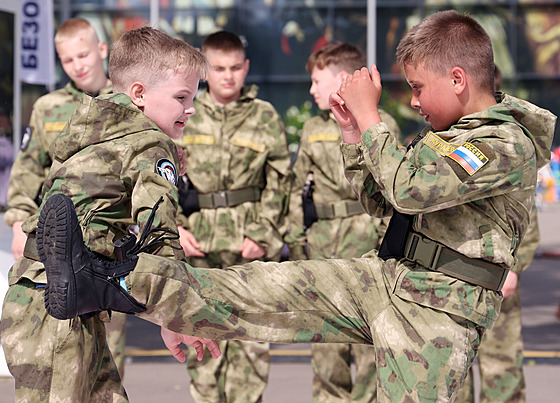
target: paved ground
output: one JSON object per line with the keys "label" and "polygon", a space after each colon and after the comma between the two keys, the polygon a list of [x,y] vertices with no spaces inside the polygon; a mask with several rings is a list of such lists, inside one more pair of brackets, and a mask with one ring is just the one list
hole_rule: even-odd
{"label": "paved ground", "polygon": [[[525,370],[529,403],[559,402],[560,385],[560,323],[554,315],[560,299],[560,204],[544,205],[538,215],[541,232],[541,244],[538,256],[522,278],[523,334],[525,346]],[[188,378],[184,364],[179,364],[168,356],[159,337],[159,331],[156,326],[131,316],[127,324],[127,360],[125,383],[130,399],[134,403],[155,402],[193,402],[187,390]],[[271,373],[264,397],[264,403],[311,403],[311,383],[312,373],[309,361],[309,345],[273,345]],[[10,252],[10,231],[1,221],[0,226],[0,294],[4,293],[3,275],[11,265]],[[0,403],[13,403],[13,379],[0,376]],[[0,374],[2,374],[2,364],[0,360]]]}

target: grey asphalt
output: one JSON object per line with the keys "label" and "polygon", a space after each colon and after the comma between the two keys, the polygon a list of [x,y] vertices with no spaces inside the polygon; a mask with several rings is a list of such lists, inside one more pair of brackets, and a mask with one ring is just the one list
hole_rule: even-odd
{"label": "grey asphalt", "polygon": [[[537,256],[530,267],[524,274],[521,281],[523,330],[525,353],[524,369],[527,383],[527,402],[532,403],[560,402],[560,322],[555,316],[560,297],[560,203],[543,205],[539,213],[541,241]],[[177,362],[168,355],[159,336],[159,327],[131,316],[127,322],[127,358],[124,383],[131,402],[135,403],[162,402],[193,402],[188,390],[188,377],[185,365]],[[272,345],[270,377],[263,399],[264,403],[310,403],[312,374],[309,345]],[[5,276],[12,263],[10,248],[11,230],[4,224],[0,213],[0,296],[5,292]],[[0,355],[0,403],[14,403],[13,378],[3,375]]]}

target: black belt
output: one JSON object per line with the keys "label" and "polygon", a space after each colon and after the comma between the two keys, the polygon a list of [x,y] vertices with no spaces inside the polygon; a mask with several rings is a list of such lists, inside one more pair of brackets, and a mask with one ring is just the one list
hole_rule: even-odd
{"label": "black belt", "polygon": [[418,233],[411,232],[408,234],[404,254],[404,258],[410,261],[415,262],[430,270],[440,272],[467,282],[497,291],[501,289],[509,271],[501,266],[480,259],[470,258],[463,255],[453,250]]}
{"label": "black belt", "polygon": [[256,202],[260,200],[261,192],[259,188],[255,187],[249,187],[249,188],[234,190],[226,190],[215,192],[202,194],[198,193],[198,200],[200,208],[205,208],[209,209],[223,207],[232,207],[247,202]]}
{"label": "black belt", "polygon": [[350,217],[351,216],[364,213],[364,210],[362,206],[359,201],[351,200],[343,200],[334,203],[324,204],[316,204],[315,207],[318,219],[329,219]]}

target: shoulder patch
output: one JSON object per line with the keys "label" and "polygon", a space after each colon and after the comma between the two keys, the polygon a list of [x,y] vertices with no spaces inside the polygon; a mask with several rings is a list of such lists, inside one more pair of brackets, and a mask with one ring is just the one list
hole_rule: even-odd
{"label": "shoulder patch", "polygon": [[183,137],[183,145],[211,145],[215,143],[215,139],[214,136],[208,135],[188,135]]}
{"label": "shoulder patch", "polygon": [[425,138],[424,143],[425,144],[440,154],[446,156],[453,152],[457,148],[461,145],[457,144],[449,143],[444,140],[432,132],[429,132]]}
{"label": "shoulder patch", "polygon": [[29,126],[28,126],[23,130],[22,137],[22,141],[20,146],[20,150],[25,150],[29,144],[29,143],[31,139],[32,132],[32,128]]}
{"label": "shoulder patch", "polygon": [[177,182],[178,178],[177,171],[173,163],[167,159],[161,159],[157,161],[156,168],[156,172],[165,179],[177,187]]}
{"label": "shoulder patch", "polygon": [[317,133],[309,136],[309,143],[318,142],[338,142],[341,140],[341,136],[337,133]]}
{"label": "shoulder patch", "polygon": [[469,175],[473,175],[475,173],[487,163],[490,159],[478,148],[473,143],[467,142],[456,148],[453,152],[448,155],[448,157],[458,163]]}
{"label": "shoulder patch", "polygon": [[267,146],[263,143],[253,141],[242,137],[234,136],[231,140],[231,144],[235,146],[244,148],[248,148],[256,152],[261,153],[265,151]]}
{"label": "shoulder patch", "polygon": [[44,124],[44,128],[45,132],[59,132],[63,130],[67,123],[67,121],[53,121],[51,122],[45,122]]}

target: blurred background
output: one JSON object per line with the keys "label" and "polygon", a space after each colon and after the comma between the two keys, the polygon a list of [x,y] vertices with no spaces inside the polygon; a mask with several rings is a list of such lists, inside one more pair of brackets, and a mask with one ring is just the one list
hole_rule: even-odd
{"label": "blurred background", "polygon": [[[554,0],[265,0],[53,0],[54,31],[65,20],[75,17],[85,18],[93,24],[101,38],[111,44],[123,31],[143,25],[150,24],[197,47],[208,34],[221,29],[233,31],[244,38],[251,67],[247,82],[260,85],[259,96],[271,102],[285,119],[288,129],[289,141],[297,146],[299,129],[315,106],[309,93],[310,79],[304,65],[310,53],[325,44],[334,41],[345,41],[358,45],[368,56],[368,61],[376,63],[381,72],[384,85],[382,106],[397,118],[405,137],[415,133],[423,124],[409,105],[410,90],[394,60],[396,46],[405,32],[428,14],[450,8],[469,13],[483,25],[493,40],[496,62],[503,74],[502,90],[528,100],[557,114],[560,108],[560,1]],[[12,115],[13,68],[8,62],[0,65],[0,135],[13,140]],[[54,83],[47,85],[21,84],[21,112],[15,127],[26,127],[34,100],[49,90],[62,87],[68,80],[56,60]],[[13,16],[8,12],[0,12],[0,56],[4,62],[13,57]],[[554,147],[560,145],[560,137],[557,126]],[[0,3],[25,3],[25,0],[4,1]],[[21,136],[17,132],[14,143],[17,148]],[[42,5],[45,1],[30,1]]]}

